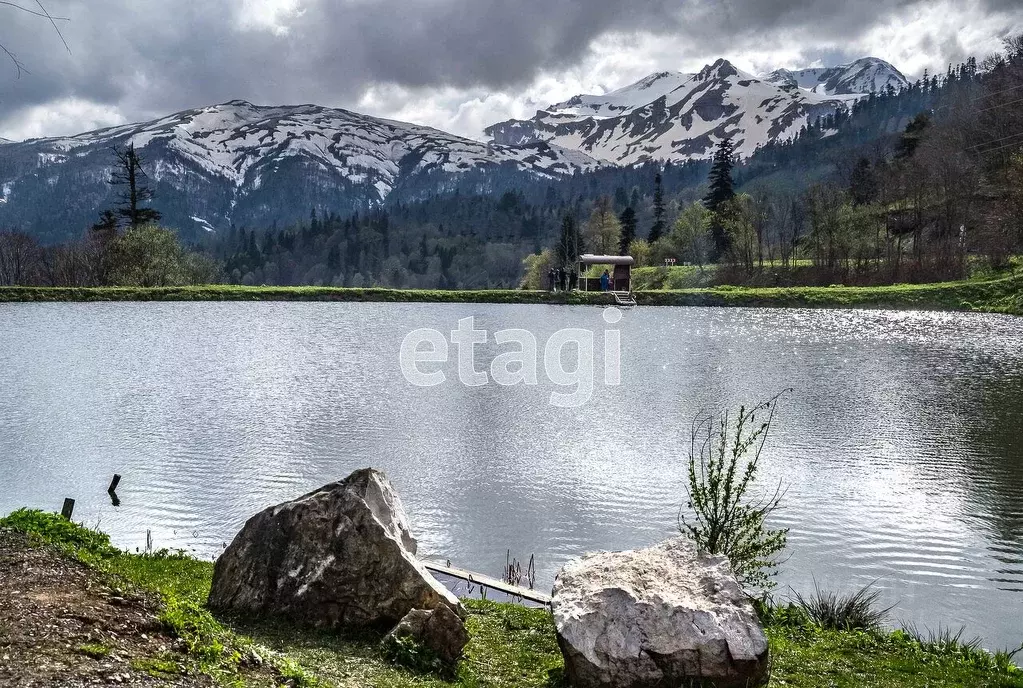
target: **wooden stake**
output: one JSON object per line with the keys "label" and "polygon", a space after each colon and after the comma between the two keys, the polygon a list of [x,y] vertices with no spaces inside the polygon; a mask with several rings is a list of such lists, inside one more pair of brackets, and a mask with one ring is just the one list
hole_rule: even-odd
{"label": "wooden stake", "polygon": [[114,493],[122,477],[118,474],[114,474],[112,479],[108,488],[108,493]]}
{"label": "wooden stake", "polygon": [[61,516],[68,520],[71,520],[73,512],[75,505],[75,500],[72,498],[65,498],[61,512]]}

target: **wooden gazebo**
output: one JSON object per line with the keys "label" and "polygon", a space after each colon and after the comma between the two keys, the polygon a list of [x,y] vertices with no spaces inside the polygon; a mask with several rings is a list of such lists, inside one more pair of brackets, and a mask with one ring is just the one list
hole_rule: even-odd
{"label": "wooden gazebo", "polygon": [[606,265],[612,267],[612,271],[610,275],[609,291],[627,295],[631,293],[631,267],[635,262],[632,256],[622,256],[583,254],[578,257],[579,269],[579,276],[577,288],[581,291],[601,291],[601,285],[599,277],[595,278],[584,277],[587,267],[595,265]]}

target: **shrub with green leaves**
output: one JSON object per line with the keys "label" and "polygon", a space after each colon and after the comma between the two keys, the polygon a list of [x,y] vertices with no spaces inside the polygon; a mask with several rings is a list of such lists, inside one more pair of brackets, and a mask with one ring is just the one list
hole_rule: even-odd
{"label": "shrub with green leaves", "polygon": [[781,485],[769,496],[756,496],[761,454],[774,417],[778,396],[749,408],[742,406],[734,418],[727,412],[720,415],[706,415],[696,418],[691,427],[686,489],[689,501],[679,512],[679,530],[691,538],[702,552],[727,556],[740,583],[747,592],[754,590],[766,591],[775,586],[771,578],[777,566],[777,555],[785,548],[788,529],[768,529],[766,518],[778,508],[782,495]]}

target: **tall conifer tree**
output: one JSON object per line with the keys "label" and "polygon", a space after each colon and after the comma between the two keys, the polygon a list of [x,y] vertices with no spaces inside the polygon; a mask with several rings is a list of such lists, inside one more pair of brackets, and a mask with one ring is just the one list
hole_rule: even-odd
{"label": "tall conifer tree", "polygon": [[719,259],[728,250],[729,240],[723,224],[720,220],[718,212],[722,205],[732,199],[735,195],[732,171],[734,164],[734,148],[730,139],[723,139],[714,153],[712,167],[709,177],[709,191],[704,200],[706,207],[714,213],[711,224],[711,232],[714,243],[715,259]]}
{"label": "tall conifer tree", "polygon": [[653,204],[654,216],[654,222],[651,228],[649,236],[649,242],[653,243],[663,236],[665,228],[664,214],[665,210],[664,205],[662,179],[660,172],[655,175],[655,183]]}
{"label": "tall conifer tree", "polygon": [[628,252],[629,247],[636,237],[637,223],[636,215],[634,210],[631,206],[625,208],[619,216],[619,221],[621,225],[621,234],[620,253],[624,255]]}

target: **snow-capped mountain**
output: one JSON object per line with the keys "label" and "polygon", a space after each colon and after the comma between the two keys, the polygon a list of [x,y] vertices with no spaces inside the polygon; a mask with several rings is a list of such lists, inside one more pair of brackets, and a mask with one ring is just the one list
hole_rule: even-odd
{"label": "snow-capped mountain", "polygon": [[678,72],[663,71],[655,73],[627,86],[614,90],[602,95],[578,95],[568,100],[551,106],[548,111],[564,115],[570,115],[584,118],[588,116],[607,117],[622,115],[670,93],[689,81],[695,75]]}
{"label": "snow-capped mountain", "polygon": [[466,139],[431,128],[367,116],[345,110],[308,105],[277,107],[256,106],[242,100],[186,111],[148,122],[121,126],[70,136],[4,144],[0,156],[0,188],[5,202],[0,209],[0,223],[22,224],[42,207],[64,206],[60,221],[77,224],[76,233],[95,220],[96,210],[113,200],[108,180],[114,160],[110,147],[132,143],[146,162],[145,168],[162,210],[179,228],[191,224],[195,232],[250,222],[286,221],[307,215],[312,206],[343,212],[371,208],[398,188],[415,186],[436,192],[454,177],[467,172],[498,168],[553,178],[599,167],[603,164],[582,153],[542,142],[522,148]]}
{"label": "snow-capped mountain", "polygon": [[877,58],[864,58],[836,67],[795,70],[780,69],[760,77],[765,80],[778,85],[790,85],[822,95],[854,95],[884,92],[890,86],[897,91],[907,87],[909,83],[905,76],[890,64]]}
{"label": "snow-capped mountain", "polygon": [[680,160],[710,157],[719,140],[732,137],[738,155],[747,157],[765,143],[793,136],[801,127],[835,111],[874,90],[907,85],[905,78],[892,65],[874,58],[866,58],[837,68],[796,72],[779,70],[761,78],[741,71],[723,58],[693,74],[659,72],[631,85],[603,95],[580,95],[537,112],[530,120],[509,120],[488,127],[485,132],[499,144],[520,145],[545,141],[616,164],[629,164],[655,159]]}

